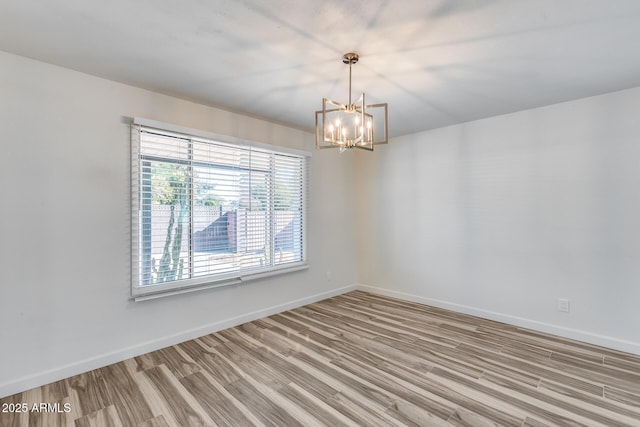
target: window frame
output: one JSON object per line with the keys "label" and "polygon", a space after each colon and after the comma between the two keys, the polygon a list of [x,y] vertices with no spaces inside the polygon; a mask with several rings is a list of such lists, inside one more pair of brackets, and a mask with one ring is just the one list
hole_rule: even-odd
{"label": "window frame", "polygon": [[[134,116],[131,127],[131,298],[136,302],[171,295],[218,287],[229,286],[277,275],[308,269],[307,254],[307,217],[308,213],[307,206],[309,162],[310,152],[286,147],[276,146],[180,126]],[[172,134],[177,137],[197,139],[227,145],[233,148],[244,149],[249,148],[276,154],[301,157],[303,163],[301,197],[302,210],[301,219],[301,260],[278,265],[272,265],[254,269],[206,275],[151,285],[142,283],[141,274],[143,261],[141,255],[142,235],[142,192],[143,184],[141,177],[144,166],[141,151],[140,138],[135,136],[142,128],[155,130],[161,133]],[[269,217],[273,227],[275,211],[270,205]],[[190,180],[189,192],[193,192],[193,180]],[[193,212],[189,213],[189,222],[193,217]]]}

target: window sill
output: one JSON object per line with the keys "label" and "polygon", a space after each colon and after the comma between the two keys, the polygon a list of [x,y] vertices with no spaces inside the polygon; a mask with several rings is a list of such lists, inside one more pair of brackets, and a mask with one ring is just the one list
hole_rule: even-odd
{"label": "window sill", "polygon": [[135,289],[131,299],[136,302],[151,300],[168,296],[182,294],[214,288],[236,285],[252,281],[308,269],[309,265],[305,262],[301,262],[285,267],[277,268],[267,271],[262,271],[251,274],[250,272],[241,276],[229,277],[217,280],[208,280],[204,277],[195,283],[174,284],[170,287],[164,285],[162,289],[153,289],[156,285],[146,286]]}

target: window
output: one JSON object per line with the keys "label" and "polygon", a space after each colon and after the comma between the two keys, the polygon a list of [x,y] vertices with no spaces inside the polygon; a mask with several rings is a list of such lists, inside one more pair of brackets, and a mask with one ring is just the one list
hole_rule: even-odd
{"label": "window", "polygon": [[253,278],[306,268],[305,227],[305,206],[307,154],[295,151],[279,152],[258,145],[136,118],[132,127],[132,243],[133,267],[132,296],[137,299],[146,299],[165,294],[236,283]]}

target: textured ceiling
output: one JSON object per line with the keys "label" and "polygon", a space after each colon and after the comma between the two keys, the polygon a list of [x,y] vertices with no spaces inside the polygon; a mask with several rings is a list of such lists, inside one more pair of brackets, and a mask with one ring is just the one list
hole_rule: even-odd
{"label": "textured ceiling", "polygon": [[114,0],[106,1],[70,0],[0,0],[0,50],[14,53],[113,80],[311,130],[314,124],[314,111],[320,109],[322,96],[347,102],[348,67],[339,60],[344,52],[357,51],[362,57],[353,70],[354,92],[366,92],[368,102],[389,102],[390,136],[395,136],[632,87],[640,86],[640,0],[429,0],[391,1],[247,0]]}

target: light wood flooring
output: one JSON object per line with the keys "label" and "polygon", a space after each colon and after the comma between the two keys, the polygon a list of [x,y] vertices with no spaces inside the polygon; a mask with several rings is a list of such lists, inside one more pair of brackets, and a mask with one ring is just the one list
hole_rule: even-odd
{"label": "light wood flooring", "polygon": [[202,425],[244,426],[488,426],[640,426],[640,357],[633,355],[418,304],[356,291],[249,323],[1,399],[1,403],[69,403],[70,413],[0,413],[1,426],[179,426]]}

